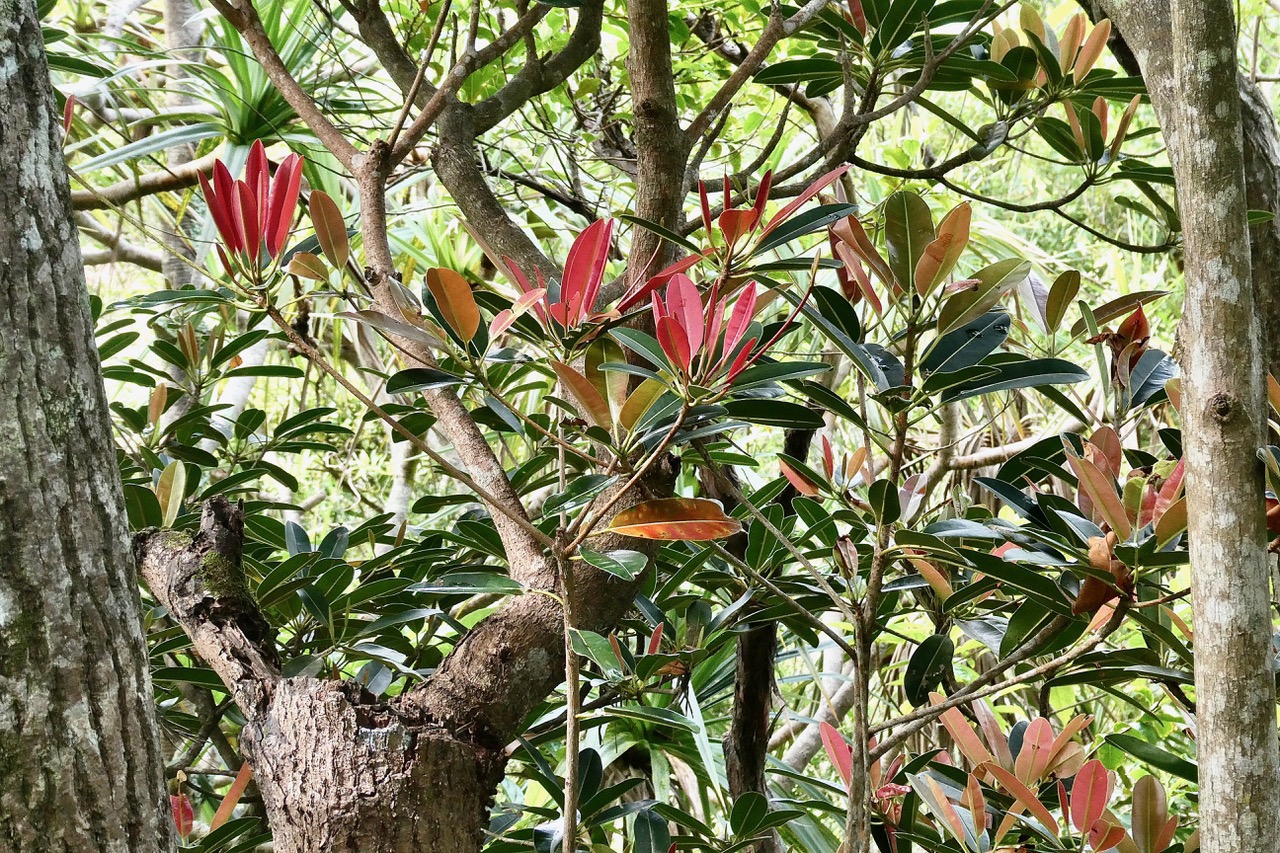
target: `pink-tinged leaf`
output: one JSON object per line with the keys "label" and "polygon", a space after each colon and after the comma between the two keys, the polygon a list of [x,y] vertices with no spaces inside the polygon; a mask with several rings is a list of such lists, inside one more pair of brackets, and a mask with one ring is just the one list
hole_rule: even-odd
{"label": "pink-tinged leaf", "polygon": [[688,343],[690,354],[690,361],[702,351],[705,319],[703,307],[697,287],[689,277],[683,274],[679,274],[673,277],[666,290],[666,307],[671,317],[681,328]]}
{"label": "pink-tinged leaf", "polygon": [[1086,22],[1084,13],[1076,13],[1068,23],[1059,42],[1059,53],[1060,69],[1064,75],[1069,71],[1074,63],[1085,34]]}
{"label": "pink-tinged leaf", "polygon": [[960,804],[968,808],[974,819],[975,831],[980,834],[986,827],[986,805],[985,800],[978,777],[970,772],[963,799]]}
{"label": "pink-tinged leaf", "polygon": [[844,782],[846,789],[851,785],[852,763],[851,749],[838,730],[829,723],[824,721],[820,725],[820,736],[828,757]]}
{"label": "pink-tinged leaf", "polygon": [[[1161,832],[1157,841],[1156,851],[1162,851],[1170,846],[1173,842],[1179,819],[1176,815],[1169,818]],[[1193,849],[1189,842],[1186,849]]]}
{"label": "pink-tinged leaf", "polygon": [[661,641],[664,630],[664,622],[659,622],[652,633],[648,641],[646,653],[651,655],[657,653],[660,649]]}
{"label": "pink-tinged leaf", "polygon": [[857,216],[850,216],[833,224],[830,229],[842,242],[846,243],[855,254],[886,284],[894,282],[894,277],[887,263],[875,248]]}
{"label": "pink-tinged leaf", "polygon": [[567,318],[571,327],[581,322],[586,313],[594,309],[606,266],[614,223],[613,219],[603,219],[590,224],[575,240],[568,254],[562,280],[561,299],[567,306]]}
{"label": "pink-tinged leaf", "polygon": [[722,361],[733,354],[750,324],[756,310],[757,298],[757,283],[753,280],[748,282],[739,294],[732,310],[725,328],[725,338]]}
{"label": "pink-tinged leaf", "polygon": [[1109,112],[1109,108],[1106,99],[1099,95],[1095,100],[1092,106],[1092,113],[1098,121],[1101,127],[1101,135],[1105,140],[1108,136]]}
{"label": "pink-tinged leaf", "polygon": [[[1099,468],[1114,478],[1119,478],[1123,457],[1122,442],[1117,432],[1110,426],[1102,426],[1090,436],[1089,442],[1106,462],[1106,469],[1099,464]],[[1099,461],[1098,456],[1093,456],[1095,463]]]}
{"label": "pink-tinged leaf", "polygon": [[214,817],[210,824],[210,831],[216,830],[229,820],[244,793],[247,786],[253,775],[252,770],[248,762],[243,762],[230,788],[227,792]]}
{"label": "pink-tinged leaf", "polygon": [[988,747],[995,760],[1003,767],[1009,770],[1013,770],[1013,760],[1007,738],[994,714],[985,701],[979,700],[973,704],[973,711]]}
{"label": "pink-tinged leaf", "polygon": [[1032,720],[1024,733],[1022,746],[1014,765],[1014,772],[1023,783],[1031,784],[1041,779],[1052,757],[1054,735],[1051,723],[1042,716]]}
{"label": "pink-tinged leaf", "polygon": [[[950,708],[941,714],[940,719],[961,752],[969,761],[972,766],[976,767],[993,761],[993,757],[983,744],[961,711],[956,708]],[[930,693],[931,704],[939,704],[945,698],[936,693]]]}
{"label": "pink-tinged leaf", "polygon": [[848,163],[825,174],[817,179],[798,196],[789,203],[770,220],[763,230],[761,237],[766,235],[790,218],[799,208],[816,195],[823,189],[846,173],[851,167]]}
{"label": "pink-tinged leaf", "polygon": [[1085,139],[1084,133],[1077,114],[1073,105],[1070,101],[1064,101],[1063,105],[1074,139],[1082,152],[1082,156],[1086,156],[1088,149]]}
{"label": "pink-tinged leaf", "polygon": [[853,248],[843,241],[835,244],[835,253],[844,265],[844,270],[848,272],[852,280],[861,295],[878,315],[884,314],[882,304],[866,271],[863,267]]}
{"label": "pink-tinged leaf", "polygon": [[1081,732],[1095,719],[1089,715],[1080,714],[1071,719],[1063,729],[1055,738],[1051,748],[1050,760],[1052,765],[1056,765],[1059,761],[1062,752],[1071,742],[1075,735]]}
{"label": "pink-tinged leaf", "polygon": [[1092,69],[1105,48],[1111,32],[1111,21],[1104,18],[1096,24],[1082,45],[1072,68],[1075,82],[1080,84]]}
{"label": "pink-tinged leaf", "polygon": [[1115,488],[1113,479],[1101,471],[1093,462],[1067,453],[1067,459],[1077,476],[1082,489],[1092,501],[1096,510],[1123,542],[1131,537],[1132,526],[1119,495]]}
{"label": "pink-tinged leaf", "polygon": [[689,342],[684,331],[673,317],[664,316],[657,320],[655,329],[658,342],[669,360],[678,368],[687,373],[692,361],[692,354]]}
{"label": "pink-tinged leaf", "polygon": [[[297,154],[290,154],[278,168],[271,190],[270,205],[267,221],[270,227],[268,235],[268,253],[273,258],[279,256],[291,230],[301,186],[303,160]],[[324,196],[332,209],[329,213],[331,226],[337,226],[331,235],[333,255],[329,254],[329,249],[324,249],[326,255],[336,268],[340,268],[345,264],[348,248],[345,224],[339,214],[336,222],[332,222],[332,214],[337,212],[336,207],[328,197]],[[313,220],[315,215],[314,202],[312,208]]]}
{"label": "pink-tinged leaf", "polygon": [[430,268],[426,273],[427,288],[434,298],[444,320],[463,342],[468,342],[473,338],[478,330],[481,319],[479,310],[469,284],[458,272],[445,268]]}
{"label": "pink-tinged leaf", "polygon": [[1107,851],[1117,846],[1126,836],[1124,828],[1100,818],[1091,825],[1088,834],[1089,845],[1095,851]]}
{"label": "pink-tinged leaf", "polygon": [[75,95],[68,95],[65,101],[63,122],[64,130],[64,134],[69,134],[71,128],[74,110],[77,100]]}
{"label": "pink-tinged leaf", "polygon": [[236,182],[235,189],[237,204],[233,206],[233,216],[238,230],[242,238],[242,244],[250,262],[256,263],[261,245],[261,234],[257,201],[246,182]]}
{"label": "pink-tinged leaf", "polygon": [[681,541],[707,541],[729,537],[741,531],[741,523],[725,514],[720,504],[711,500],[691,498],[666,498],[643,502],[620,513],[610,522],[608,531],[621,535],[645,539]]}
{"label": "pink-tinged leaf", "polygon": [[829,479],[834,479],[834,455],[833,448],[829,439],[824,433],[821,437],[824,470],[825,476]]}
{"label": "pink-tinged leaf", "polygon": [[1016,801],[1010,814],[1014,814],[1024,809],[1037,819],[1051,835],[1057,835],[1058,824],[1052,814],[1040,801],[1033,791],[1016,776],[993,762],[990,762],[983,766]]}
{"label": "pink-tinged leaf", "polygon": [[229,233],[230,239],[226,240],[228,252],[233,253],[243,250],[242,235],[235,223],[234,212],[238,207],[235,183],[224,163],[219,159],[214,165],[214,187],[217,191],[217,198],[222,207],[229,226]]}
{"label": "pink-tinged leaf", "polygon": [[582,412],[591,423],[606,430],[611,430],[612,422],[609,406],[592,383],[584,376],[572,367],[559,361],[551,360],[550,364],[560,380],[576,400]]}
{"label": "pink-tinged leaf", "polygon": [[1141,101],[1141,95],[1135,95],[1123,113],[1117,127],[1110,149],[1110,153],[1113,158],[1118,157],[1121,148],[1137,109]]}
{"label": "pink-tinged leaf", "polygon": [[947,797],[946,793],[937,780],[930,776],[912,776],[913,782],[924,782],[924,787],[923,791],[917,783],[917,793],[922,795],[931,810],[946,826],[949,832],[959,843],[962,849],[968,850],[966,839],[966,826]]}
{"label": "pink-tinged leaf", "polygon": [[186,798],[185,794],[180,793],[175,795],[170,795],[171,807],[175,826],[180,837],[185,841],[192,833],[194,826],[194,810],[190,801]]}
{"label": "pink-tinged leaf", "polygon": [[811,497],[817,496],[820,492],[820,486],[810,480],[794,468],[783,459],[779,459],[779,466],[782,474],[800,494]]}
{"label": "pink-tinged leaf", "polygon": [[1148,775],[1139,780],[1133,787],[1131,820],[1133,839],[1140,853],[1161,853],[1165,845],[1160,844],[1160,839],[1167,821],[1168,815],[1166,792],[1162,784],[1153,776]]}
{"label": "pink-tinged leaf", "polygon": [[1159,517],[1155,524],[1154,530],[1159,547],[1162,547],[1188,528],[1187,502],[1184,495],[1173,502]]}
{"label": "pink-tinged leaf", "polygon": [[1075,778],[1071,792],[1070,809],[1072,823],[1079,832],[1088,831],[1102,816],[1105,809],[1109,791],[1109,781],[1106,769],[1099,760],[1094,759],[1085,763]]}

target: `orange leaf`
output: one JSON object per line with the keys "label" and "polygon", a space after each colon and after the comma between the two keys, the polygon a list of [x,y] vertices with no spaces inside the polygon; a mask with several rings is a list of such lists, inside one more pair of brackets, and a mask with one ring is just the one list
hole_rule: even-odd
{"label": "orange leaf", "polygon": [[445,321],[462,341],[469,341],[475,336],[480,324],[480,313],[470,286],[464,278],[454,270],[443,268],[431,268],[426,271],[426,281],[428,289],[435,299]]}
{"label": "orange leaf", "polygon": [[1059,42],[1059,55],[1061,71],[1065,75],[1073,65],[1083,39],[1086,26],[1086,19],[1084,13],[1076,13],[1068,23]]}
{"label": "orange leaf", "polygon": [[287,267],[287,272],[292,275],[307,279],[323,282],[328,280],[329,273],[322,259],[312,253],[304,252],[296,252],[291,258]]}
{"label": "orange leaf", "polygon": [[642,539],[704,541],[725,538],[741,531],[741,523],[726,515],[718,502],[693,498],[668,498],[645,501],[620,513],[610,522],[608,532]]}
{"label": "orange leaf", "polygon": [[[975,767],[994,762],[993,757],[980,740],[972,727],[959,710],[953,707],[942,713],[940,719],[963,754]],[[930,693],[931,704],[937,704],[944,700],[941,694]]]}
{"label": "orange leaf", "polygon": [[550,363],[560,380],[573,396],[584,414],[594,425],[610,430],[612,424],[609,407],[593,384],[573,367],[552,359]]}
{"label": "orange leaf", "polygon": [[779,458],[779,466],[782,474],[800,494],[812,497],[818,495],[820,491],[819,485],[811,481],[784,460]]}
{"label": "orange leaf", "polygon": [[1111,22],[1107,19],[1102,19],[1092,30],[1082,46],[1073,66],[1073,72],[1076,83],[1082,82],[1103,52],[1111,32]]}
{"label": "orange leaf", "polygon": [[1005,789],[1017,801],[1011,814],[1026,808],[1053,836],[1057,834],[1058,824],[1049,811],[1029,788],[1012,773],[1000,767],[993,762],[989,762],[982,768],[991,773]]}
{"label": "orange leaf", "polygon": [[231,786],[218,809],[210,825],[210,831],[217,829],[228,820],[239,802],[249,782],[252,778],[252,770],[248,762],[243,762]]}

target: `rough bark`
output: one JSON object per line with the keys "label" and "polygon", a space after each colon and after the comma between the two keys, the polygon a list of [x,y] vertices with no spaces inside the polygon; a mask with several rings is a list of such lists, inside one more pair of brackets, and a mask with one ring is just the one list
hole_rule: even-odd
{"label": "rough bark", "polygon": [[161,772],[163,768],[121,489],[96,349],[40,25],[31,0],[0,1],[0,197],[5,198],[5,215],[0,218],[0,848],[12,851],[111,851],[145,853],[172,848],[172,822]]}
{"label": "rough bark", "polygon": [[1261,333],[1250,285],[1250,257],[1233,5],[1229,0],[1172,0],[1172,86],[1179,96],[1170,113],[1178,131],[1171,149],[1183,222],[1187,298],[1182,330],[1185,353],[1183,407],[1195,648],[1201,843],[1206,853],[1280,850],[1280,790],[1274,786],[1279,770],[1268,587],[1269,581],[1262,507],[1263,475],[1256,453],[1266,428]]}
{"label": "rough bark", "polygon": [[[1269,370],[1280,377],[1280,130],[1268,102],[1257,86],[1240,74],[1237,81],[1243,127],[1246,202],[1249,209],[1270,211],[1278,216],[1270,222],[1256,224],[1250,228],[1251,264],[1254,294],[1262,324],[1264,362]],[[1178,150],[1177,106],[1179,99],[1172,72],[1173,32],[1169,0],[1081,0],[1092,18],[1109,17],[1114,25],[1111,44],[1113,54],[1128,74],[1143,76],[1171,152]]]}

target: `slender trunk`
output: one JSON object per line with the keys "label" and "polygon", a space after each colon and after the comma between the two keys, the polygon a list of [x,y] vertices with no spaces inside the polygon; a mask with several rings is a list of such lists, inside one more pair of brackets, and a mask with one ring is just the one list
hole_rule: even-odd
{"label": "slender trunk", "polygon": [[39,21],[31,0],[0,0],[0,193],[7,211],[0,219],[0,846],[9,851],[85,850],[144,853],[172,849],[172,822],[161,772],[163,768],[122,495],[93,332]]}
{"label": "slender trunk", "polygon": [[1252,294],[1233,3],[1228,0],[1172,0],[1173,86],[1180,96],[1171,109],[1179,134],[1171,151],[1183,220],[1187,298],[1182,331],[1185,354],[1183,409],[1195,645],[1201,843],[1206,853],[1280,852],[1280,790],[1274,786],[1279,770],[1266,553],[1262,502],[1263,478],[1256,452],[1263,442],[1265,424],[1261,332]]}

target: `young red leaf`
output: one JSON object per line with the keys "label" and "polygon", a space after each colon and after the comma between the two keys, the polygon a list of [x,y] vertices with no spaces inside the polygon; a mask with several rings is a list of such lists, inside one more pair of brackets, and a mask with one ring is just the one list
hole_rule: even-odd
{"label": "young red leaf", "polygon": [[175,795],[170,795],[171,805],[175,826],[180,837],[185,841],[193,831],[194,823],[194,810],[191,803],[184,794],[180,793]]}
{"label": "young red leaf", "polygon": [[252,145],[247,160],[244,181],[255,194],[261,183],[261,179],[265,177],[269,180],[269,166],[262,141],[258,138]]}
{"label": "young red leaf", "polygon": [[1072,68],[1075,82],[1078,83],[1084,80],[1104,50],[1111,32],[1111,22],[1104,18],[1096,24],[1082,45]]}
{"label": "young red leaf", "polygon": [[835,246],[835,253],[844,265],[844,270],[848,272],[859,293],[879,316],[883,314],[882,304],[866,271],[863,267],[853,248],[843,242],[837,242]]}
{"label": "young red leaf", "polygon": [[843,175],[851,168],[851,164],[845,164],[819,177],[808,187],[773,217],[764,228],[761,236],[766,235],[783,223],[803,205],[823,189]]}
{"label": "young red leaf", "polygon": [[695,541],[706,541],[725,538],[741,531],[741,523],[725,514],[720,504],[711,500],[691,498],[666,498],[645,501],[616,515],[610,523],[608,530],[616,534],[645,539]]}
{"label": "young red leaf", "polygon": [[64,115],[63,119],[64,135],[69,133],[71,128],[74,110],[77,100],[75,95],[68,95],[66,99],[64,107]]}
{"label": "young red leaf", "polygon": [[1015,761],[1014,771],[1019,779],[1028,785],[1037,781],[1041,778],[1051,759],[1054,740],[1054,735],[1051,723],[1042,716],[1032,720],[1024,733],[1022,747]]}
{"label": "young red leaf", "polygon": [[704,228],[709,240],[712,236],[712,220],[709,199],[706,187],[705,182],[699,181],[699,189],[700,207]]}
{"label": "young red leaf", "polygon": [[666,291],[666,308],[672,319],[679,325],[685,336],[690,353],[690,360],[702,351],[705,318],[703,307],[697,287],[689,277],[683,274],[674,276]]}
{"label": "young red leaf", "polygon": [[1126,837],[1125,828],[1100,818],[1089,829],[1088,836],[1090,847],[1099,853],[1110,850],[1118,845]]}
{"label": "young red leaf", "polygon": [[[958,708],[950,708],[940,715],[940,720],[962,753],[975,768],[979,766],[993,761],[993,757],[977,736],[974,730]],[[930,693],[931,704],[939,704],[945,698],[936,693]]]}
{"label": "young red leaf", "polygon": [[261,234],[257,200],[247,184],[241,181],[235,183],[236,203],[232,208],[234,219],[242,240],[242,245],[251,263],[256,262],[261,244]]}
{"label": "young red leaf", "polygon": [[664,630],[664,622],[659,622],[651,634],[647,647],[646,654],[656,654],[660,649],[660,645]]}
{"label": "young red leaf", "polygon": [[750,324],[755,313],[757,301],[757,283],[753,280],[748,282],[739,294],[732,310],[725,328],[725,337],[722,362],[733,354]]}
{"label": "young red leaf", "polygon": [[426,271],[426,283],[429,291],[435,299],[445,321],[462,341],[470,341],[477,332],[481,318],[479,310],[469,284],[460,274],[453,270],[445,268],[431,268]]}
{"label": "young red leaf", "polygon": [[672,363],[685,372],[689,371],[692,360],[692,351],[687,336],[676,320],[670,316],[663,316],[656,321],[655,326],[656,336],[661,347],[668,358]]}
{"label": "young red leaf", "polygon": [[[266,221],[270,226],[266,234],[268,254],[272,257],[279,257],[292,226],[301,184],[303,159],[291,153],[278,168],[271,191],[269,212]],[[326,255],[335,266],[339,268],[346,262],[345,252],[340,259],[326,251]],[[346,243],[345,224],[341,224],[341,244],[345,249]],[[340,215],[337,222],[342,223]]]}
{"label": "young red leaf", "polygon": [[768,170],[763,176],[757,189],[753,207],[755,216],[752,226],[762,221],[765,207],[768,200],[771,188],[773,175],[772,170]]}
{"label": "young red leaf", "polygon": [[613,219],[603,219],[590,224],[575,240],[569,252],[565,265],[561,289],[561,301],[567,306],[566,313],[567,327],[576,326],[594,306],[604,274],[614,223]]}
{"label": "young red leaf", "polygon": [[725,210],[718,219],[719,226],[728,247],[733,247],[742,236],[750,231],[756,222],[756,213],[751,209],[743,210]]}
{"label": "young red leaf", "polygon": [[248,762],[243,762],[230,788],[226,794],[213,819],[210,824],[210,831],[217,829],[229,820],[236,806],[239,802],[249,782],[252,778],[252,770]]}
{"label": "young red leaf", "polygon": [[675,275],[691,268],[713,251],[708,249],[705,254],[697,254],[688,256],[672,264],[652,277],[637,285],[633,285],[623,296],[619,301],[617,310],[624,312],[629,310],[668,282]]}
{"label": "young red leaf", "polygon": [[800,494],[812,497],[818,495],[820,491],[819,486],[811,481],[784,460],[779,458],[779,466],[782,474]]}
{"label": "young red leaf", "polygon": [[820,725],[820,736],[829,759],[837,770],[847,789],[851,785],[852,767],[852,759],[850,747],[838,731],[829,723],[824,721]]}
{"label": "young red leaf", "polygon": [[1109,792],[1109,781],[1106,769],[1099,760],[1094,759],[1085,763],[1074,779],[1070,800],[1071,820],[1078,832],[1088,832],[1102,816],[1105,810]]}

